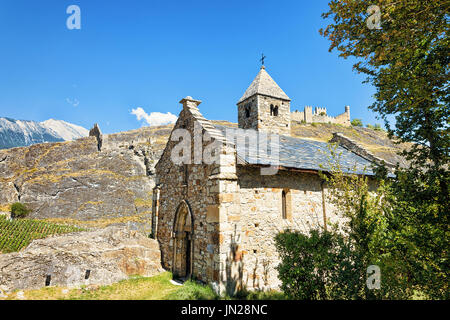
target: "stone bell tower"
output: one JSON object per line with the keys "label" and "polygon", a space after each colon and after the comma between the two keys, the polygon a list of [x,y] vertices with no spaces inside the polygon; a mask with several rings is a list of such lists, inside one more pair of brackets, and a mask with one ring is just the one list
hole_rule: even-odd
{"label": "stone bell tower", "polygon": [[291,127],[290,99],[265,70],[265,66],[262,66],[258,74],[237,104],[238,108],[238,122],[239,128],[248,129],[263,130],[283,135],[290,135]]}

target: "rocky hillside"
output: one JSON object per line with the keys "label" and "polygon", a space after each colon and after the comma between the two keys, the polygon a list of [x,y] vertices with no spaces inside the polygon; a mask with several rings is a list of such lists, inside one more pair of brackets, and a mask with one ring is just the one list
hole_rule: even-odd
{"label": "rocky hillside", "polygon": [[0,150],[0,211],[7,211],[10,204],[17,201],[27,204],[33,210],[31,217],[62,223],[66,222],[84,226],[104,226],[112,224],[125,224],[149,232],[149,226],[151,210],[154,166],[162,151],[170,131],[167,126],[141,129],[118,134],[104,135],[100,151],[96,137],[81,138],[75,141],[38,144],[28,147]]}
{"label": "rocky hillside", "polygon": [[[84,227],[117,224],[126,224],[132,228],[150,232],[152,189],[154,185],[154,167],[162,153],[173,125],[156,127],[146,127],[122,133],[103,135],[100,150],[96,137],[90,137],[68,142],[48,143],[0,151],[0,211],[7,211],[10,204],[17,201],[27,204],[33,209],[32,218],[46,219],[58,223],[70,223]],[[400,147],[389,140],[384,132],[364,128],[346,127],[328,124],[320,124],[316,125],[293,123],[292,131],[293,136],[322,141],[329,141],[335,132],[339,132],[357,142],[376,156],[392,163],[404,161],[395,154]],[[215,123],[231,126],[237,126],[224,120]]]}

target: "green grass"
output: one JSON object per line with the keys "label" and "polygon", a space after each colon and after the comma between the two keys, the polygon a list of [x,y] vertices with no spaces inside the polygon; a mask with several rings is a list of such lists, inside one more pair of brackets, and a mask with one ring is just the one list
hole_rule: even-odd
{"label": "green grass", "polygon": [[51,235],[82,231],[82,229],[71,226],[64,225],[59,225],[38,220],[26,219],[16,219],[11,221],[7,220],[5,216],[0,216],[0,253],[7,253],[19,251],[23,248],[29,245],[32,240],[44,238]]}
{"label": "green grass", "polygon": [[[50,287],[34,290],[23,290],[25,299],[30,300],[205,300],[228,299],[254,300],[263,299],[284,299],[284,296],[278,292],[252,292],[242,293],[234,297],[220,297],[214,292],[210,286],[197,283],[193,281],[187,281],[182,286],[178,286],[171,283],[172,275],[170,272],[165,272],[156,276],[150,277],[142,277],[138,276],[109,285],[105,286],[85,286],[75,289],[70,289],[59,287]],[[7,299],[13,300],[18,298],[16,291],[8,295]]]}
{"label": "green grass", "polygon": [[221,298],[217,295],[210,286],[206,285],[202,285],[197,283],[193,281],[187,281],[177,290],[172,292],[165,297],[165,299],[170,300],[216,300]]}

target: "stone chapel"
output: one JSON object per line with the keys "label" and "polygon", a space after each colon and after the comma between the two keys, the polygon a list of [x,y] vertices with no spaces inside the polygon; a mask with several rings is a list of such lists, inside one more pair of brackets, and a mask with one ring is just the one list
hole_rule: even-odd
{"label": "stone chapel", "polygon": [[[174,276],[182,279],[191,278],[212,284],[217,290],[232,292],[244,287],[251,289],[277,289],[280,284],[276,269],[279,261],[274,242],[275,235],[288,228],[304,232],[337,218],[331,205],[327,199],[327,187],[318,172],[326,170],[328,148],[327,143],[290,137],[291,123],[290,99],[271,77],[263,66],[254,80],[237,103],[238,125],[239,129],[223,126],[204,118],[199,109],[201,101],[188,97],[181,100],[182,108],[165,149],[156,167],[156,186],[153,192],[152,234],[160,243],[163,267],[173,272]],[[199,134],[206,139],[186,139],[189,148],[183,149],[183,156],[190,158],[198,157],[214,143],[214,162],[175,163],[172,158],[180,141],[177,129],[185,130],[194,136]],[[341,164],[358,174],[373,175],[371,169],[372,159],[339,145],[338,150],[341,154]],[[249,137],[254,133],[270,135],[278,140],[277,152],[259,153],[254,143],[245,142],[244,148],[237,148],[237,141],[241,135]],[[276,170],[275,174],[262,174],[262,169],[275,164]],[[227,130],[242,130],[230,138]]]}

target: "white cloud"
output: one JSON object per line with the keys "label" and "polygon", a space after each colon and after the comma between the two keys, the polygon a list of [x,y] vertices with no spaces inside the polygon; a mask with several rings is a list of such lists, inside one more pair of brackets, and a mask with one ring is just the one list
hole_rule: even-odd
{"label": "white cloud", "polygon": [[135,115],[138,121],[144,120],[149,126],[156,126],[170,124],[175,123],[178,117],[169,112],[165,113],[156,112],[152,112],[149,114],[146,113],[143,108],[139,107],[136,109],[132,109],[131,114]]}
{"label": "white cloud", "polygon": [[73,100],[69,98],[66,98],[66,102],[69,104],[70,104],[75,107],[77,107],[79,105],[79,101],[75,98]]}

